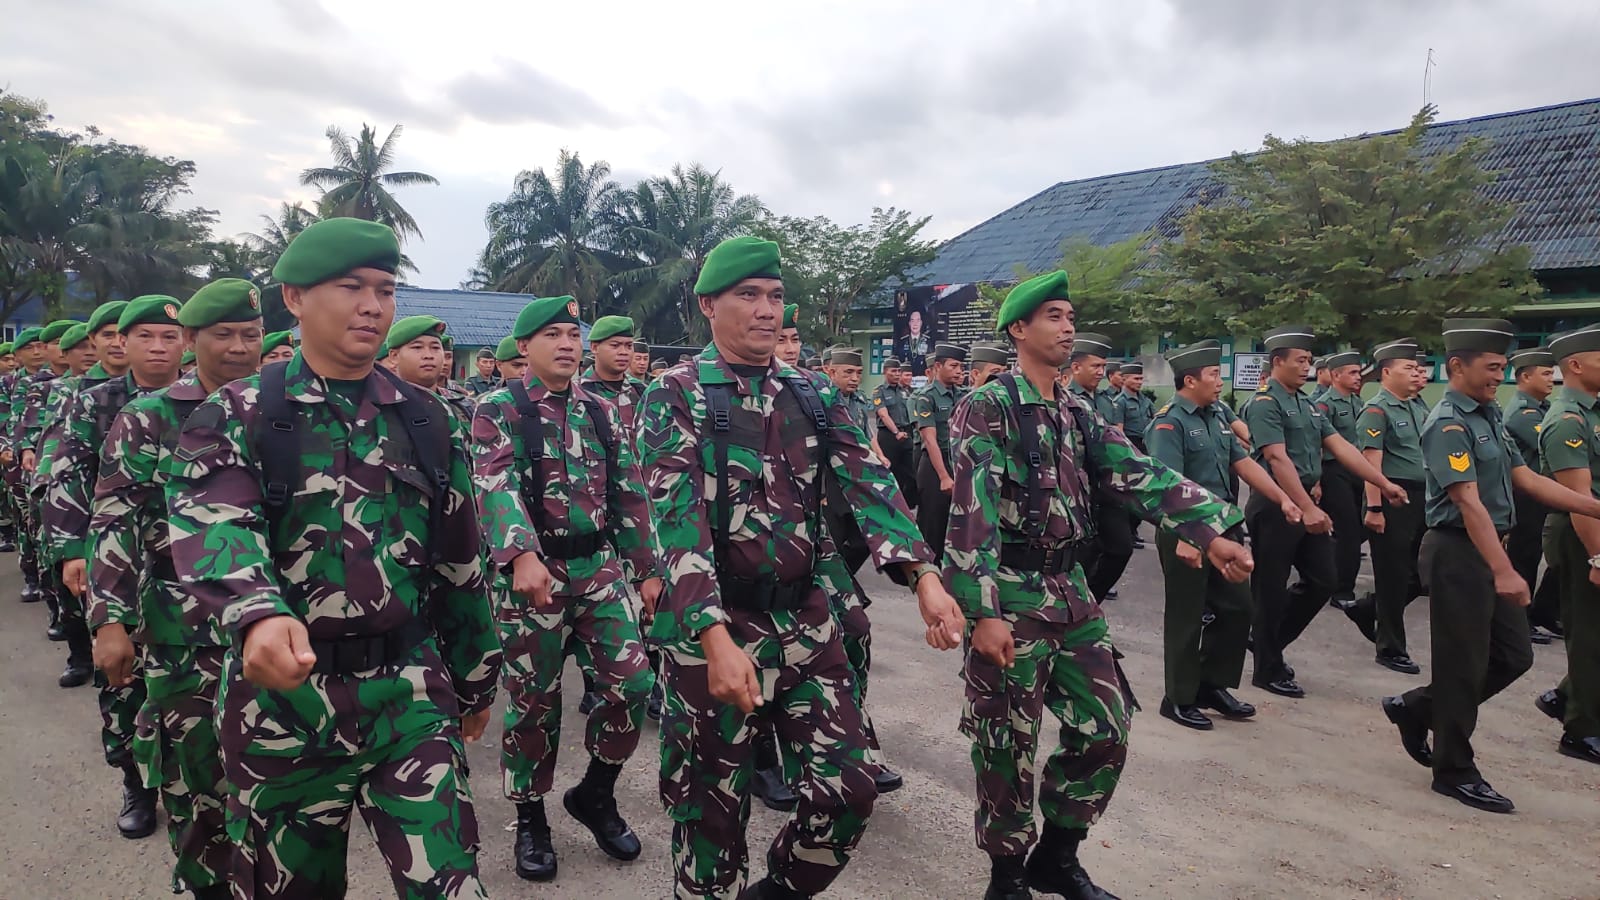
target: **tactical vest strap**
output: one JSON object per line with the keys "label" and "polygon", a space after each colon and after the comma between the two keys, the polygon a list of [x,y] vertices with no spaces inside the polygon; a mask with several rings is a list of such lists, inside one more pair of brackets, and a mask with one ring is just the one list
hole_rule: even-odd
{"label": "tactical vest strap", "polygon": [[[533,400],[522,380],[514,379],[508,382],[518,416],[518,429],[530,477],[524,483],[522,493],[531,521],[542,545],[548,540],[552,551],[568,547],[558,552],[570,554],[560,558],[593,555],[599,548],[583,553],[576,549],[591,546],[588,542],[574,543],[572,538],[551,536],[546,524],[543,490],[545,482],[543,425],[537,402]],[[601,403],[595,398],[586,396],[583,401],[587,412],[606,451],[605,490],[606,502],[606,527],[597,535],[601,545],[614,530],[614,523],[619,515],[619,501],[616,483],[619,472],[618,440]]]}

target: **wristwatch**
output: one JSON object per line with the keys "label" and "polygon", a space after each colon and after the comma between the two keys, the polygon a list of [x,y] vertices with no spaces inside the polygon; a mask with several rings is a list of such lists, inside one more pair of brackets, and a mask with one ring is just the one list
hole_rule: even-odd
{"label": "wristwatch", "polygon": [[1380,505],[1370,505],[1366,507],[1366,512],[1371,513],[1381,513],[1384,511],[1384,507]]}

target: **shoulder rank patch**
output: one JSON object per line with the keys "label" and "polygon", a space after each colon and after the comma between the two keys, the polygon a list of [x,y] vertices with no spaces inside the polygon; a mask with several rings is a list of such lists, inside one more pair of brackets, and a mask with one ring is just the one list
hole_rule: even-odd
{"label": "shoulder rank patch", "polygon": [[1445,433],[1454,431],[1458,432],[1462,432],[1466,430],[1464,426],[1457,424],[1449,424],[1442,426],[1441,433]]}
{"label": "shoulder rank patch", "polygon": [[1581,439],[1576,440],[1567,440],[1563,442],[1567,447],[1575,449],[1580,448],[1586,443]]}
{"label": "shoulder rank patch", "polygon": [[1448,462],[1451,469],[1457,473],[1465,472],[1470,468],[1470,457],[1466,452],[1448,453]]}
{"label": "shoulder rank patch", "polygon": [[1164,423],[1159,423],[1155,426],[1156,430],[1176,430],[1174,424],[1162,422]]}
{"label": "shoulder rank patch", "polygon": [[1523,415],[1539,415],[1540,413],[1537,409],[1530,407],[1526,407],[1519,411]]}
{"label": "shoulder rank patch", "polygon": [[1582,421],[1583,417],[1577,413],[1567,412],[1568,413],[1563,413],[1562,418],[1577,420]]}
{"label": "shoulder rank patch", "polygon": [[1371,437],[1377,438],[1382,434],[1381,430],[1372,429],[1368,428],[1370,429],[1366,429],[1366,433]]}
{"label": "shoulder rank patch", "polygon": [[1164,405],[1158,410],[1157,415],[1165,415],[1171,407],[1171,403],[1167,403],[1169,404]]}

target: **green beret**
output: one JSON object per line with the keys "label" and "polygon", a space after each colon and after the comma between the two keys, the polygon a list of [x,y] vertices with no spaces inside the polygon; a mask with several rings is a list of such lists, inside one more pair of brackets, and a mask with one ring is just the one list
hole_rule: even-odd
{"label": "green beret", "polygon": [[968,354],[966,349],[958,345],[950,343],[936,343],[933,355],[934,360],[942,360],[951,359],[965,362]]}
{"label": "green beret", "polygon": [[1070,300],[1068,292],[1068,275],[1064,270],[1057,271],[1033,277],[1018,284],[1010,290],[1001,305],[998,315],[998,330],[1003,331],[1012,323],[1022,320],[1048,300]]}
{"label": "green beret", "polygon": [[1263,341],[1266,351],[1272,351],[1282,349],[1312,350],[1316,336],[1310,329],[1304,326],[1290,325],[1268,331],[1264,336]]}
{"label": "green beret", "polygon": [[184,304],[178,315],[179,323],[190,328],[204,328],[220,323],[250,322],[262,318],[259,289],[249,281],[236,278],[222,278],[204,285]]}
{"label": "green beret", "polygon": [[13,352],[23,349],[30,344],[39,340],[41,328],[35,327],[31,327],[24,329],[18,333],[13,343]]}
{"label": "green beret", "polygon": [[119,331],[125,333],[131,328],[140,324],[179,325],[180,302],[172,297],[164,295],[144,295],[129,301],[118,321]]}
{"label": "green beret", "polygon": [[1549,352],[1558,362],[1578,353],[1600,350],[1600,329],[1591,326],[1551,336],[1548,343]]}
{"label": "green beret", "polygon": [[380,349],[374,361],[381,361],[387,358],[391,352],[390,346],[386,340],[380,344]]}
{"label": "green beret", "polygon": [[1417,348],[1415,340],[1407,337],[1375,346],[1371,355],[1374,363],[1379,363],[1391,360],[1414,360],[1417,355]]}
{"label": "green beret", "polygon": [[80,323],[75,320],[64,320],[54,320],[42,328],[39,339],[45,343],[58,342],[67,330]]}
{"label": "green beret", "polygon": [[783,309],[783,314],[782,318],[781,329],[798,329],[798,304],[788,304]]}
{"label": "green beret", "polygon": [[440,336],[441,343],[444,350],[453,352],[454,344],[454,337],[446,332]]}
{"label": "green beret", "polygon": [[1557,363],[1557,358],[1547,345],[1518,351],[1510,355],[1508,362],[1513,366],[1514,370],[1531,367],[1554,367]]}
{"label": "green beret", "polygon": [[893,369],[899,369],[904,367],[904,364],[899,358],[889,357],[883,362],[883,368],[885,371]]}
{"label": "green beret", "polygon": [[514,360],[523,356],[517,345],[517,338],[508,336],[500,341],[493,354],[496,361],[503,362]]}
{"label": "green beret", "polygon": [[88,338],[90,334],[87,323],[77,323],[70,326],[60,337],[60,349],[66,351],[81,343]]}
{"label": "green beret", "polygon": [[1354,351],[1342,351],[1328,355],[1321,360],[1321,368],[1332,370],[1352,366],[1361,366],[1361,355]]}
{"label": "green beret", "polygon": [[446,327],[443,321],[431,315],[415,315],[406,317],[392,323],[385,342],[392,348],[400,348],[421,337],[428,335],[442,338]]}
{"label": "green beret", "polygon": [[693,290],[699,296],[716,295],[732,287],[748,277],[781,278],[781,256],[779,244],[752,236],[742,236],[725,240],[712,249],[706,258]]}
{"label": "green beret", "polygon": [[598,318],[591,327],[588,338],[591,345],[615,337],[625,335],[631,338],[634,332],[634,322],[630,317],[611,315]]}
{"label": "green beret", "polygon": [[1121,364],[1119,371],[1122,375],[1127,376],[1132,375],[1141,377],[1144,373],[1142,363],[1130,362]]}
{"label": "green beret", "polygon": [[193,350],[185,351],[180,360],[180,367],[192,364],[196,362],[196,354]]}
{"label": "green beret", "polygon": [[98,307],[88,319],[88,329],[91,334],[96,333],[108,325],[116,325],[127,305],[127,301],[110,301]]}
{"label": "green beret", "polygon": [[1216,340],[1206,340],[1170,350],[1163,356],[1175,373],[1221,365],[1222,347]]}
{"label": "green beret", "polygon": [[512,336],[518,339],[527,339],[542,329],[553,324],[579,324],[577,312],[577,301],[571,295],[536,299],[528,304],[517,317],[513,329]]}
{"label": "green beret", "polygon": [[864,366],[863,355],[859,349],[851,348],[837,348],[829,356],[829,364],[837,366]]}
{"label": "green beret", "polygon": [[[1458,319],[1446,319],[1443,323],[1443,336],[1446,351],[1471,351],[1507,354],[1515,347],[1515,328],[1509,321],[1502,319],[1462,318]],[[1553,339],[1549,344],[1555,352]],[[1561,358],[1561,352],[1556,352],[1557,357]]]}
{"label": "green beret", "polygon": [[266,334],[263,339],[262,352],[263,356],[282,346],[294,347],[293,331],[285,330]]}
{"label": "green beret", "polygon": [[1009,352],[1007,348],[999,345],[982,343],[974,345],[969,356],[971,363],[987,363],[1005,366],[1009,363]]}
{"label": "green beret", "polygon": [[650,346],[648,341],[642,340],[634,340],[632,346],[633,352],[647,354],[650,352]]}
{"label": "green beret", "polygon": [[361,219],[338,217],[315,222],[294,237],[272,270],[273,278],[283,284],[303,287],[315,285],[360,268],[375,268],[392,274],[397,271],[401,258],[399,242],[393,230],[386,225]]}
{"label": "green beret", "polygon": [[14,352],[14,347],[12,342],[0,342],[0,356],[9,355]]}
{"label": "green beret", "polygon": [[1075,336],[1070,358],[1076,359],[1083,357],[1096,357],[1105,358],[1110,355],[1112,347],[1111,339],[1103,334],[1091,332],[1078,332]]}

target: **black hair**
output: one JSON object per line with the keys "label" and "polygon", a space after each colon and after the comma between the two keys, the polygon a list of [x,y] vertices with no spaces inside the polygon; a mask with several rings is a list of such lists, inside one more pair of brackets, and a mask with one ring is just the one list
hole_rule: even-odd
{"label": "black hair", "polygon": [[1451,360],[1460,360],[1464,367],[1472,365],[1479,358],[1483,355],[1485,351],[1460,349],[1447,351],[1445,360],[1447,369]]}
{"label": "black hair", "polygon": [[1174,378],[1177,389],[1181,390],[1187,387],[1186,379],[1192,377],[1198,382],[1203,372],[1206,367],[1194,367],[1174,372]]}
{"label": "black hair", "polygon": [[1385,372],[1392,368],[1393,364],[1406,361],[1406,359],[1400,358],[1392,358],[1380,361],[1377,365],[1380,372]]}
{"label": "black hair", "polygon": [[1291,352],[1297,348],[1280,347],[1270,351],[1269,356],[1269,362],[1274,363],[1280,360],[1286,360]]}

